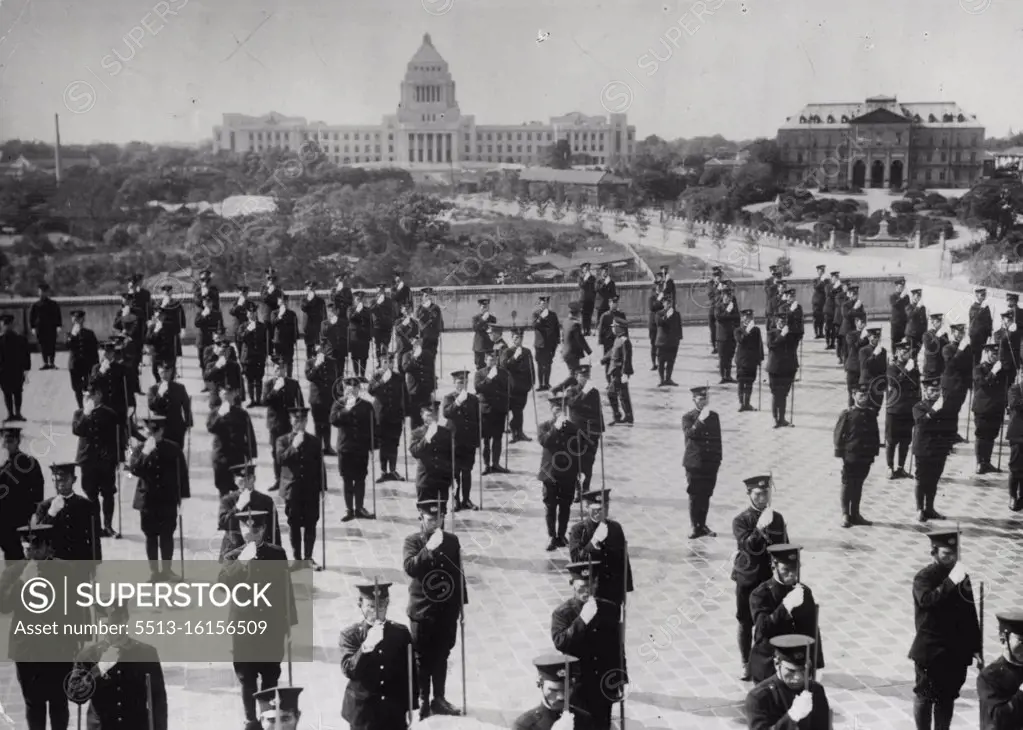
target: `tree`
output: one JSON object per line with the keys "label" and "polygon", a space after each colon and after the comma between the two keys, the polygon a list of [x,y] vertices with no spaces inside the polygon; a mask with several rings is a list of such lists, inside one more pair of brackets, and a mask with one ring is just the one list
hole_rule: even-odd
{"label": "tree", "polygon": [[722,251],[726,244],[727,240],[727,226],[722,222],[719,221],[712,224],[710,235],[711,240],[717,251],[717,257],[720,261]]}
{"label": "tree", "polygon": [[642,208],[636,208],[633,214],[633,223],[637,236],[641,241],[646,236],[649,229],[650,222],[648,217]]}
{"label": "tree", "polygon": [[556,169],[569,169],[571,165],[572,152],[568,140],[558,140],[556,143],[545,148],[543,155],[543,166],[550,167]]}
{"label": "tree", "polygon": [[561,220],[563,220],[566,214],[562,202],[556,200],[552,209],[551,216],[554,221],[560,223]]}
{"label": "tree", "polygon": [[757,270],[761,269],[760,259],[762,232],[760,229],[751,227],[744,235],[744,242],[745,254],[744,258],[748,258],[751,262],[753,256],[756,255],[757,265]]}

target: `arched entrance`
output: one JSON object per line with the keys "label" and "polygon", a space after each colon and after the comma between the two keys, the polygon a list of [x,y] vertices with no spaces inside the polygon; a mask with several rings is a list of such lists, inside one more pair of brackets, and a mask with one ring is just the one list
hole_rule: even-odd
{"label": "arched entrance", "polygon": [[891,163],[889,179],[891,188],[896,189],[901,187],[903,183],[904,171],[903,162],[900,160],[895,160]]}
{"label": "arched entrance", "polygon": [[854,162],[852,172],[852,185],[856,187],[862,188],[865,186],[866,172],[866,166],[863,160],[859,159]]}
{"label": "arched entrance", "polygon": [[871,166],[871,188],[879,188],[883,186],[884,180],[884,163],[880,160],[875,160]]}

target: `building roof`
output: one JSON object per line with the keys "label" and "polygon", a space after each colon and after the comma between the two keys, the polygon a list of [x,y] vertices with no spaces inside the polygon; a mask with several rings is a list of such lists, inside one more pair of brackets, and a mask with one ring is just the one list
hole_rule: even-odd
{"label": "building roof", "polygon": [[614,246],[607,250],[598,251],[590,249],[584,249],[576,252],[570,257],[554,252],[534,255],[526,257],[527,266],[541,268],[554,268],[564,271],[571,271],[578,268],[583,262],[589,262],[595,267],[604,264],[611,264],[633,261],[632,256],[628,251]]}
{"label": "building roof", "polygon": [[519,176],[519,181],[530,182],[547,182],[590,185],[607,184],[623,184],[627,182],[610,173],[603,171],[567,169],[558,169],[543,167],[532,167],[522,170]]}
{"label": "building roof", "polygon": [[993,157],[1023,157],[1023,146],[1015,146],[1000,150],[994,150],[992,153]]}
{"label": "building roof", "polygon": [[423,37],[422,43],[420,47],[410,60],[409,65],[433,64],[446,65],[446,63],[442,57],[432,44],[432,40],[429,33],[425,33]]}
{"label": "building roof", "polygon": [[900,102],[894,97],[870,97],[863,102],[809,103],[795,115],[788,117],[780,129],[803,129],[810,128],[839,129],[847,127],[851,121],[876,111],[883,109],[924,127],[981,127],[975,115],[968,114],[954,102]]}

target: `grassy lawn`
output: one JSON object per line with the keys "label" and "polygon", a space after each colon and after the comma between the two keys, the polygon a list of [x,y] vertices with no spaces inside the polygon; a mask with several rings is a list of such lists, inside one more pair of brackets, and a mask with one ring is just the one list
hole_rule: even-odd
{"label": "grassy lawn", "polygon": [[[634,248],[650,268],[656,272],[661,265],[667,264],[670,268],[672,277],[677,280],[698,279],[709,275],[710,268],[713,264],[697,257],[684,254],[666,252],[659,249],[638,245]],[[764,269],[763,273],[748,269],[743,270],[725,263],[721,264],[727,277],[733,279],[740,278],[761,277],[766,276],[767,266],[770,263],[764,255],[762,262]]]}

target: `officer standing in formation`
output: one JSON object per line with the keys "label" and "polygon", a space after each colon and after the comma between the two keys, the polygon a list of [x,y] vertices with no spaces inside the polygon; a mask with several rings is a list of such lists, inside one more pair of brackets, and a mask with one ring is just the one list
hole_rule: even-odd
{"label": "officer standing in formation", "polygon": [[871,466],[880,451],[881,444],[876,414],[869,406],[870,386],[862,383],[853,389],[853,407],[841,412],[834,430],[834,455],[842,460],[841,488],[842,528],[848,528],[854,525],[868,526],[873,524],[859,513],[863,487]]}
{"label": "officer standing in formation", "polygon": [[7,563],[24,559],[21,538],[18,531],[29,524],[38,504],[44,499],[44,478],[41,466],[35,458],[21,450],[21,429],[16,427],[5,427],[0,430],[3,440],[2,463],[0,467],[0,492],[3,496],[3,507],[0,511],[0,548]]}
{"label": "officer standing in formation", "polygon": [[774,429],[791,426],[785,417],[788,397],[798,369],[798,358],[797,354],[798,342],[797,336],[788,329],[786,315],[780,314],[775,317],[775,329],[768,331],[768,354],[766,370],[768,374],[772,401],[772,414],[775,420]]}
{"label": "officer standing in formation", "polygon": [[263,690],[253,695],[259,706],[259,716],[263,730],[298,730],[298,723],[301,717],[298,698],[304,688],[293,686],[279,687]]}
{"label": "officer standing in formation", "polygon": [[656,331],[653,349],[656,353],[655,368],[659,376],[659,387],[679,385],[672,379],[675,364],[680,344],[683,338],[683,328],[680,314],[675,307],[675,301],[673,297],[666,296],[662,290],[663,308],[656,313],[655,322]]}
{"label": "officer standing in formation", "polygon": [[735,328],[735,377],[738,384],[737,391],[739,398],[739,413],[757,410],[750,401],[753,397],[753,384],[757,379],[761,365],[764,361],[764,341],[759,328],[753,320],[753,309],[744,309],[739,312],[739,326]]}
{"label": "officer standing in formation", "polygon": [[725,384],[737,382],[732,378],[732,365],[736,348],[735,331],[741,319],[738,301],[734,294],[732,282],[727,280],[722,283],[715,314],[716,330],[716,343],[719,360],[720,383]]}
{"label": "officer standing in formation", "polygon": [[975,300],[970,307],[968,315],[968,337],[974,364],[979,362],[982,348],[986,345],[993,332],[993,321],[990,309],[985,303],[987,292],[986,288],[980,287],[974,290]]}
{"label": "officer standing in formation", "polygon": [[553,361],[561,342],[561,325],[557,314],[550,310],[550,295],[539,295],[538,304],[532,315],[532,322],[534,334],[534,348],[537,370],[537,392],[543,392],[550,389],[550,378]]}
{"label": "officer standing in formation", "polygon": [[824,329],[825,323],[825,318],[824,314],[827,295],[827,289],[828,279],[825,273],[826,265],[816,265],[817,277],[813,283],[813,293],[811,303],[812,307],[814,334],[815,339],[821,339],[825,337]]}
{"label": "officer standing in formation", "polygon": [[922,346],[923,338],[929,326],[929,318],[926,307],[922,303],[922,289],[917,288],[910,290],[910,302],[906,305],[907,319],[905,330],[905,338],[912,342],[912,358],[916,360]]}
{"label": "officer standing in formation", "polygon": [[1001,430],[1004,416],[1007,406],[1008,382],[1001,364],[998,360],[998,346],[994,344],[985,344],[980,348],[981,360],[974,366],[972,378],[973,392],[972,407],[975,423],[975,442],[976,474],[1000,472],[991,462],[995,441]]}
{"label": "officer standing in formation", "polygon": [[807,654],[812,655],[815,643],[814,638],[800,634],[784,634],[773,637],[770,641],[770,647],[773,651],[773,675],[761,681],[748,694],[744,702],[749,730],[771,730],[775,728],[796,727],[808,730],[830,730],[832,726],[831,710],[823,687],[806,674]]}
{"label": "officer standing in formation", "polygon": [[913,454],[916,460],[916,505],[918,521],[925,522],[930,519],[945,519],[934,507],[938,484],[943,473],[947,458],[956,442],[956,430],[957,414],[940,393],[940,378],[933,377],[921,379],[923,398],[913,406],[914,432]]}
{"label": "officer standing in formation", "polygon": [[416,489],[417,501],[441,499],[447,502],[452,483],[453,457],[455,446],[454,437],[450,429],[438,422],[440,401],[433,401],[422,406],[419,411],[422,424],[409,435],[409,454],[417,460]]}
{"label": "officer standing in formation", "polygon": [[11,328],[14,319],[13,315],[4,314],[0,316],[0,390],[3,394],[6,411],[5,423],[25,420],[22,414],[23,391],[27,373],[31,368],[31,357],[28,343],[25,337]]}
{"label": "officer standing in formation", "polygon": [[327,317],[326,304],[323,299],[316,292],[317,281],[313,280],[305,280],[306,293],[302,300],[300,307],[305,316],[303,328],[303,338],[305,346],[307,360],[311,360],[315,356],[319,342],[322,324]]}
{"label": "officer standing in formation", "polygon": [[538,441],[542,449],[541,462],[538,479],[541,483],[548,540],[546,550],[550,552],[570,545],[566,538],[573,500],[578,488],[581,475],[581,461],[579,457],[582,442],[578,426],[567,419],[564,396],[551,395],[549,399],[552,417],[538,425]]}
{"label": "officer standing in formation", "polygon": [[283,366],[285,375],[288,379],[292,379],[296,345],[298,338],[298,322],[296,313],[288,308],[288,296],[282,292],[278,301],[278,306],[270,312],[269,321],[269,330],[271,334],[271,353]]}
{"label": "officer standing in formation", "polygon": [[254,461],[248,461],[231,467],[237,488],[233,491],[223,495],[220,501],[218,515],[218,527],[224,534],[221,545],[220,560],[239,551],[246,543],[245,535],[241,532],[239,521],[243,519],[240,515],[254,511],[260,516],[265,516],[269,529],[264,530],[262,518],[255,526],[260,528],[267,541],[276,546],[282,545],[279,521],[274,498],[255,489],[255,481],[256,465]]}
{"label": "officer standing in formation", "polygon": [[53,551],[53,557],[60,560],[83,561],[83,565],[99,563],[102,559],[101,532],[99,525],[99,513],[92,500],[74,493],[76,462],[51,464],[50,468],[52,472],[56,496],[39,501],[34,518],[38,524],[49,525],[54,529],[49,534],[49,544]]}
{"label": "officer standing in formation", "polygon": [[336,400],[331,408],[330,421],[337,430],[338,469],[342,479],[346,513],[341,521],[346,522],[356,519],[374,519],[375,515],[369,512],[364,506],[366,482],[370,460],[373,456],[376,414],[368,395],[362,393],[363,378],[352,376],[344,380],[345,391],[343,399]]}
{"label": "officer standing in formation", "polygon": [[838,296],[841,290],[840,271],[831,271],[825,287],[825,297],[823,313],[824,317],[823,325],[825,337],[825,350],[834,350],[837,346],[837,329],[835,325],[835,317],[836,309],[840,302]]}
{"label": "officer standing in formation", "polygon": [[499,364],[509,376],[509,393],[508,404],[510,413],[509,426],[511,436],[510,443],[516,443],[533,441],[524,432],[524,412],[530,393],[535,385],[536,371],[532,352],[523,346],[524,329],[515,326],[511,330],[512,344],[502,352],[499,359]]}
{"label": "officer standing in formation", "polygon": [[561,345],[562,357],[571,375],[575,373],[576,369],[581,366],[582,360],[591,354],[591,350],[585,338],[588,334],[580,322],[581,305],[577,302],[570,302],[569,307],[569,326],[563,330],[563,341]]}
{"label": "officer standing in formation", "polygon": [[465,370],[450,373],[455,386],[455,391],[445,396],[442,402],[442,414],[453,434],[454,446],[453,460],[455,493],[453,511],[472,510],[478,509],[471,499],[473,469],[475,465],[476,454],[481,442],[481,405],[477,396],[467,390],[469,372]]}
{"label": "officer standing in formation", "polygon": [[320,510],[321,497],[327,488],[322,446],[319,438],[307,432],[308,407],[296,406],[288,409],[291,431],[278,437],[274,447],[277,462],[280,466],[280,494],[285,506],[285,513],[294,560],[312,567],[317,566],[313,557],[318,522],[321,517]]}
{"label": "officer standing in formation", "polygon": [[89,376],[94,366],[99,363],[99,344],[94,332],[84,326],[85,316],[84,310],[77,309],[71,311],[72,325],[66,339],[66,346],[69,354],[68,359],[68,368],[71,385],[78,407],[82,409],[84,395],[88,388]]}
{"label": "officer standing in formation", "polygon": [[1010,446],[1008,487],[1009,497],[1009,509],[1014,512],[1023,511],[1023,375],[1021,370],[1016,376],[1015,382],[1010,386],[1008,394],[1008,403],[1009,421],[1007,425],[1005,437]]}
{"label": "officer standing in formation", "polygon": [[29,326],[40,347],[42,358],[41,370],[51,370],[56,369],[55,360],[55,351],[57,339],[62,329],[62,318],[59,304],[50,297],[50,285],[44,282],[38,285],[39,299],[30,306],[29,315]]}
{"label": "officer standing in formation", "polygon": [[580,265],[579,280],[578,284],[580,291],[579,301],[582,318],[582,335],[588,337],[591,333],[592,321],[596,297],[597,280],[591,270],[591,263],[585,262]]}
{"label": "officer standing in formation", "polygon": [[595,576],[600,578],[595,588],[595,595],[620,606],[625,602],[627,593],[634,591],[633,578],[625,534],[621,524],[608,517],[610,497],[610,489],[588,491],[581,495],[586,517],[571,527],[569,535],[570,559],[579,563],[594,562],[596,571]]}
{"label": "officer standing in formation", "polygon": [[536,707],[520,715],[513,724],[512,730],[595,730],[590,714],[583,709],[572,703],[571,699],[577,695],[576,691],[579,685],[579,659],[566,654],[552,653],[542,655],[534,659],[533,663],[539,673],[537,685],[541,692],[541,703]]}
{"label": "officer standing in formation", "polygon": [[266,407],[266,419],[269,436],[269,446],[273,461],[274,481],[268,491],[276,491],[279,487],[281,467],[276,450],[276,445],[279,438],[291,432],[292,428],[289,415],[291,408],[304,407],[305,403],[300,384],[288,374],[288,361],[284,355],[275,354],[271,357],[272,369],[270,376],[262,383],[263,403]]}
{"label": "officer standing in formation", "polygon": [[900,278],[894,282],[894,292],[889,296],[890,310],[890,345],[893,352],[896,346],[906,335],[906,331],[909,320],[911,299],[905,292],[906,279]]}
{"label": "officer standing in formation", "polygon": [[996,614],[1002,651],[1000,657],[982,669],[977,678],[977,691],[980,709],[980,730],[1012,730],[1023,727],[1023,654],[1023,611],[1014,610]]}
{"label": "officer standing in formation", "polygon": [[500,462],[510,401],[511,383],[508,371],[498,365],[498,355],[492,349],[484,353],[484,366],[476,371],[474,378],[474,389],[479,399],[481,415],[483,474],[502,473],[510,473]]}
{"label": "officer standing in formation", "polygon": [[689,513],[692,530],[688,538],[715,537],[715,533],[707,527],[706,522],[723,454],[720,420],[718,414],[710,409],[709,389],[705,387],[691,388],[695,408],[682,416],[682,426],[685,439],[685,449],[682,463],[686,471],[689,500]]}
{"label": "officer standing in formation", "polygon": [[207,419],[207,431],[213,436],[212,451],[212,463],[214,474],[214,484],[221,496],[227,495],[234,489],[236,478],[233,472],[234,468],[258,457],[258,448],[251,419],[246,411],[237,404],[239,391],[229,381],[218,384],[220,404],[211,410]]}
{"label": "officer standing in formation", "polygon": [[[379,368],[369,383],[368,392],[379,406],[377,429],[376,434],[378,443],[381,472],[378,483],[403,480],[397,472],[397,460],[399,443],[402,437],[406,415],[406,399],[403,380],[400,374],[394,369],[393,362],[394,356],[388,352],[383,352],[378,359]],[[333,450],[324,453],[332,455]]]}
{"label": "officer standing in formation", "polygon": [[920,399],[920,372],[912,356],[913,342],[908,336],[895,344],[895,360],[888,365],[886,379],[887,383],[885,436],[887,471],[887,476],[889,480],[911,478],[905,469],[906,460],[912,442],[914,430],[914,407]]}
{"label": "officer standing in formation", "polygon": [[490,298],[478,298],[479,312],[472,319],[472,327],[474,334],[472,349],[474,354],[476,370],[482,369],[485,365],[486,353],[492,351],[492,343],[488,333],[489,327],[497,321],[496,317],[489,309]]}
{"label": "officer standing in formation", "polygon": [[613,420],[609,425],[613,426],[619,424],[634,425],[634,417],[629,386],[629,381],[634,372],[632,358],[632,344],[628,334],[628,326],[623,320],[615,319],[612,325],[614,340],[612,345],[601,361],[605,365],[608,384],[608,398],[613,414]]}

